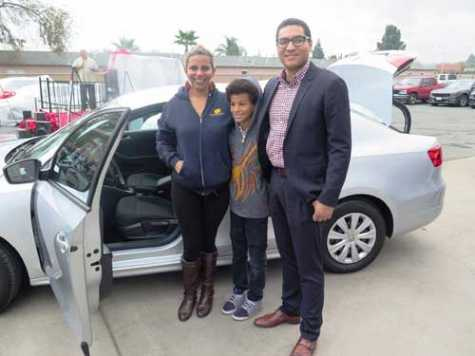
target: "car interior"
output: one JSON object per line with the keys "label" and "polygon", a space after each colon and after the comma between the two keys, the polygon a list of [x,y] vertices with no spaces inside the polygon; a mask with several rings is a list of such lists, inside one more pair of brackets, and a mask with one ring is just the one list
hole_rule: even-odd
{"label": "car interior", "polygon": [[149,120],[156,120],[159,116],[163,105],[156,105],[133,114],[129,122],[111,162],[103,186],[101,204],[103,232],[103,239],[111,251],[117,250],[166,245],[179,236],[179,230],[177,220],[173,211],[170,194],[171,182],[170,171],[158,157],[155,146],[156,128],[144,129],[143,124]]}

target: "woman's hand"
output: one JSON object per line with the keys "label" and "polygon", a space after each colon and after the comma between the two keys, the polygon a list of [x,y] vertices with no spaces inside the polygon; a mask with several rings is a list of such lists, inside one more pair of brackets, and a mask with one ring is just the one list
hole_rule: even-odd
{"label": "woman's hand", "polygon": [[183,164],[184,163],[183,160],[178,160],[180,161],[177,161],[175,165],[175,169],[176,173],[180,174],[181,170],[182,170]]}

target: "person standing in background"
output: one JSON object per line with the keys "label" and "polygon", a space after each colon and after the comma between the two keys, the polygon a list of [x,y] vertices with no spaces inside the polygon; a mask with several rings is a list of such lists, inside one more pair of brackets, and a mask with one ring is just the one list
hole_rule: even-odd
{"label": "person standing in background", "polygon": [[80,51],[80,56],[73,62],[72,67],[80,82],[80,91],[81,107],[81,111],[85,111],[89,105],[90,110],[96,109],[96,95],[95,91],[96,73],[99,72],[97,64],[95,60],[88,56],[88,52],[84,49]]}

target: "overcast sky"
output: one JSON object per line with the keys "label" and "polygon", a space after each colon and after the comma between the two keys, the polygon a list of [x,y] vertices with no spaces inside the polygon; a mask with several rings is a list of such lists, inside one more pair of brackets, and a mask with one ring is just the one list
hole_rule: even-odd
{"label": "overcast sky", "polygon": [[417,54],[419,61],[428,63],[466,60],[470,53],[475,53],[475,0],[331,0],[323,1],[275,0],[271,1],[257,0],[221,1],[203,0],[199,1],[167,0],[162,1],[144,0],[123,1],[79,0],[49,0],[55,4],[60,5],[71,13],[74,23],[70,50],[86,49],[91,50],[112,49],[112,43],[122,36],[135,39],[142,51],[156,50],[164,52],[183,52],[183,47],[174,44],[174,37],[178,30],[195,30],[199,38],[198,42],[213,50],[224,41],[224,36],[235,36],[250,55],[275,56],[274,33],[280,21],[288,17],[297,17],[306,21],[310,26],[314,40],[320,39],[326,55],[375,49],[377,41],[381,40],[386,24],[394,24],[400,29],[408,50]]}

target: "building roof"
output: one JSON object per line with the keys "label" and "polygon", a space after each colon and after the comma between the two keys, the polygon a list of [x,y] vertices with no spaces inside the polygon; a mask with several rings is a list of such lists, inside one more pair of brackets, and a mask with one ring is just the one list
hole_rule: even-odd
{"label": "building roof", "polygon": [[[11,65],[13,64],[21,66],[68,66],[79,56],[79,52],[66,52],[59,54],[48,51],[0,51],[0,65]],[[259,67],[280,68],[282,65],[278,57],[239,56],[215,56],[215,63],[217,67]],[[95,59],[99,66],[107,66],[109,58],[109,52],[104,51],[102,52],[91,52],[90,56]],[[172,53],[136,53],[147,56],[161,56],[177,58],[181,58],[183,55]],[[311,59],[313,63],[321,67],[327,67],[331,62],[324,60]]]}

